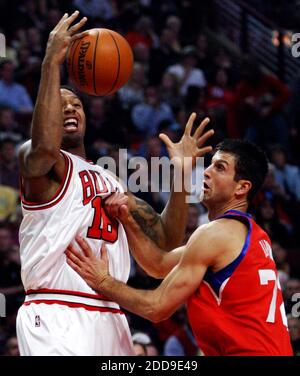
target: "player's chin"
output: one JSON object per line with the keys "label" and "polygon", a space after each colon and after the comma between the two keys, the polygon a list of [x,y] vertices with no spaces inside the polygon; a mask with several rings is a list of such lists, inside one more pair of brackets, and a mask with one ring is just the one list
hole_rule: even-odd
{"label": "player's chin", "polygon": [[203,192],[202,190],[202,201],[200,201],[204,204],[209,203],[211,200],[212,202],[212,196],[210,192]]}

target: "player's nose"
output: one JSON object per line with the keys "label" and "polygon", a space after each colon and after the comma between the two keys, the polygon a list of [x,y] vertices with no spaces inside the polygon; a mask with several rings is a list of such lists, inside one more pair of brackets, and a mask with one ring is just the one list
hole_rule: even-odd
{"label": "player's nose", "polygon": [[208,167],[204,170],[204,176],[207,180],[208,179],[211,177],[210,172],[210,166]]}
{"label": "player's nose", "polygon": [[65,105],[63,109],[64,113],[70,113],[75,112],[75,107],[71,104],[73,103],[69,103],[65,104]]}

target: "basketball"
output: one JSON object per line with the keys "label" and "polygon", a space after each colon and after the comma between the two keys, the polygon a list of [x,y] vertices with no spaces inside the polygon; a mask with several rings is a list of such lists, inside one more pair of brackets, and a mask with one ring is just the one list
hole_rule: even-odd
{"label": "basketball", "polygon": [[118,33],[109,29],[99,28],[87,30],[87,34],[73,42],[68,51],[67,56],[67,62],[69,77],[72,83],[82,92],[92,95],[99,96],[103,96],[111,94],[115,92],[127,82],[132,72],[133,64],[133,54],[131,48],[125,38]]}

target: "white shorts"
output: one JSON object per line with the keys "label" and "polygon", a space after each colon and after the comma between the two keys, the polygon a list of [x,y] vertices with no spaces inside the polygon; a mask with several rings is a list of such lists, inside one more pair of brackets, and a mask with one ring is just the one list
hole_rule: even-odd
{"label": "white shorts", "polygon": [[85,310],[85,308],[78,308],[67,306],[63,304],[56,304],[27,302],[28,305],[21,306],[18,312],[17,321],[17,334],[20,352],[21,355],[34,356],[52,356],[62,355],[101,356],[134,355],[131,335],[126,317],[123,313],[118,313]]}

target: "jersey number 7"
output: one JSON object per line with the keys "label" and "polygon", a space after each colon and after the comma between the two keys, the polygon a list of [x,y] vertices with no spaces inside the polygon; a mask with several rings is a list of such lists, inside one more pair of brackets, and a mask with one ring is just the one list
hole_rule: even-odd
{"label": "jersey number 7", "polygon": [[[278,289],[281,289],[280,283],[278,278],[276,275],[275,271],[271,269],[262,269],[258,271],[261,285],[268,285],[270,281],[274,281],[274,286],[268,314],[266,321],[266,322],[273,323],[275,322],[275,314],[277,303],[277,293]],[[283,302],[280,306],[280,310],[282,321],[285,326],[287,326],[287,320],[284,307],[284,303]]]}

